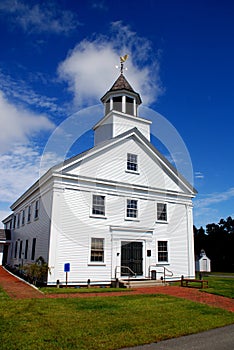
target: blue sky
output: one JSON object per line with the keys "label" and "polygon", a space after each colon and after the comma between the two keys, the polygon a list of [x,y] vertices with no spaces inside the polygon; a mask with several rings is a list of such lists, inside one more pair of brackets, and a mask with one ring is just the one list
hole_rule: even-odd
{"label": "blue sky", "polygon": [[[194,201],[194,224],[199,227],[234,214],[233,122],[234,100],[234,5],[232,0],[214,1],[157,0],[133,1],[57,0],[51,1],[1,0],[0,5],[0,152],[0,218],[4,218],[9,212],[9,207],[39,176],[41,168],[41,156],[50,143],[54,130],[61,130],[60,126],[74,119],[75,113],[89,107],[88,111],[92,114],[104,93],[108,90],[119,74],[115,67],[118,63],[120,55],[129,54],[125,75],[136,91],[140,92],[144,104],[162,115],[169,124],[173,126],[187,147],[193,168],[194,184],[199,193]],[[77,150],[91,146],[92,138],[89,132],[67,153],[72,154]],[[46,155],[47,166],[57,163],[61,156],[54,147]],[[78,123],[79,135],[88,130],[90,126],[85,117],[81,116]],[[175,160],[181,155],[175,154],[165,155]]]}

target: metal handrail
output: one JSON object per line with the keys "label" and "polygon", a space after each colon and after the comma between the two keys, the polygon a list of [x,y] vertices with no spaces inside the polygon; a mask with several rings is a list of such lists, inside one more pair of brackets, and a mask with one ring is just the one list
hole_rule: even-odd
{"label": "metal handrail", "polygon": [[122,268],[123,268],[127,269],[130,273],[127,275],[130,276],[130,274],[131,274],[136,277],[136,273],[127,266],[116,266],[115,269],[115,278],[116,280],[117,272],[117,268],[120,268],[120,273]]}
{"label": "metal handrail", "polygon": [[[163,275],[164,282],[166,277],[166,276],[171,277],[173,276],[173,272],[165,267],[166,266],[159,266],[156,264],[152,264],[154,265],[150,265],[149,268],[149,277],[150,279],[150,275],[151,267],[155,267],[159,268],[159,267],[163,268],[163,272],[159,271],[156,271],[156,273],[164,274]],[[166,270],[168,273],[170,274],[166,274]]]}

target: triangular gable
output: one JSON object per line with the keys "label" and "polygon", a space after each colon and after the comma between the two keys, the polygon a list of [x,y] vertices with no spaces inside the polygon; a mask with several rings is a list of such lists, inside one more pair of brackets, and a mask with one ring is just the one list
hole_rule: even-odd
{"label": "triangular gable", "polygon": [[[114,177],[112,179],[111,168],[114,172],[114,167],[111,163],[111,157],[116,157],[116,153],[114,151],[111,155],[111,150],[115,149],[125,142],[131,139],[134,140],[143,151],[146,157],[149,157],[154,160],[156,166],[161,169],[161,175],[163,171],[165,178],[167,175],[168,179],[166,182],[169,190],[180,191],[188,193],[194,196],[197,192],[190,184],[171,164],[136,128],[134,128],[116,137],[106,141],[79,155],[64,162],[61,167],[56,169],[58,171],[64,174],[92,176],[95,177],[99,177],[97,168],[104,169],[104,163],[108,162],[108,156],[110,160],[110,164],[104,178],[115,181],[124,181],[124,178]],[[92,164],[93,169],[90,173],[85,165],[89,163]],[[134,178],[134,184],[138,179]],[[155,167],[155,176],[157,176],[156,171]],[[102,175],[101,178],[103,178],[103,173],[101,170]]]}

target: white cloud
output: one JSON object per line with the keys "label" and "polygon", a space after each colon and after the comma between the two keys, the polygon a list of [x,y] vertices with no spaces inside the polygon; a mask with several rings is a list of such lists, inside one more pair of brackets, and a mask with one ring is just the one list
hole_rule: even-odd
{"label": "white cloud", "polygon": [[204,174],[202,172],[197,171],[197,173],[196,171],[194,175],[196,179],[204,179]]}
{"label": "white cloud", "polygon": [[149,104],[157,100],[158,96],[163,92],[159,76],[159,64],[157,54],[152,52],[151,44],[147,39],[138,37],[136,33],[132,32],[127,26],[123,26],[121,22],[112,23],[110,36],[98,36],[91,40],[85,39],[69,52],[67,58],[59,65],[58,72],[60,79],[68,83],[69,89],[73,93],[75,106],[82,106],[98,102],[100,98],[112,85],[120,73],[114,68],[119,62],[119,56],[128,53],[130,57],[126,63],[127,70],[124,74],[136,92],[140,92],[144,104]]}
{"label": "white cloud", "polygon": [[26,142],[30,138],[36,134],[42,131],[46,131],[51,130],[54,126],[52,122],[48,119],[47,115],[37,114],[21,107],[16,106],[8,101],[0,89],[0,152],[7,152],[11,148],[13,143],[18,142]]}
{"label": "white cloud", "polygon": [[[208,223],[217,222],[223,217],[225,217],[224,211],[225,203],[230,200],[234,198],[234,188],[230,188],[223,192],[217,192],[209,194],[203,195],[199,194],[197,199],[194,199],[194,221],[196,226],[203,226],[205,227]],[[227,212],[226,216],[232,215]]]}
{"label": "white cloud", "polygon": [[14,1],[16,0],[2,0],[0,4],[0,11],[4,12],[10,16],[11,22],[13,25],[18,24],[22,29],[28,33],[35,32],[39,33],[44,32],[49,32],[57,34],[61,34],[62,33],[66,34],[75,29],[79,23],[74,13],[70,11],[64,11],[58,7],[57,3],[52,1],[34,5],[22,0]]}
{"label": "white cloud", "polygon": [[205,197],[194,201],[195,206],[201,209],[207,208],[211,205],[220,203],[228,200],[234,197],[234,188],[231,188],[227,190],[227,191],[219,193],[217,192],[210,194],[206,195]]}

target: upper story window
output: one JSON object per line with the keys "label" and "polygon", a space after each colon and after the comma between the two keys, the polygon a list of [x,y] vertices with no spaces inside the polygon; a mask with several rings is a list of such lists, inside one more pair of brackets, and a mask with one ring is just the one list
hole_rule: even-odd
{"label": "upper story window", "polygon": [[36,200],[35,204],[34,219],[37,219],[39,216],[39,200]]}
{"label": "upper story window", "polygon": [[20,226],[20,213],[18,213],[17,220],[17,228],[21,227]]}
{"label": "upper story window", "polygon": [[105,196],[99,195],[93,195],[92,212],[93,215],[96,215],[105,216]]}
{"label": "upper story window", "polygon": [[138,156],[135,154],[128,153],[127,156],[127,170],[133,171],[136,172],[138,171]]}
{"label": "upper story window", "polygon": [[14,215],[13,220],[13,229],[15,229],[16,225],[16,215]]}
{"label": "upper story window", "polygon": [[23,210],[22,213],[22,225],[26,224],[25,223],[25,210]]}
{"label": "upper story window", "polygon": [[137,218],[138,216],[138,201],[136,200],[131,199],[127,199],[127,208],[126,217],[129,218]]}
{"label": "upper story window", "polygon": [[31,220],[31,205],[29,205],[28,208],[28,214],[27,221],[30,222]]}
{"label": "upper story window", "polygon": [[161,203],[157,203],[157,220],[160,221],[167,221],[167,204]]}

